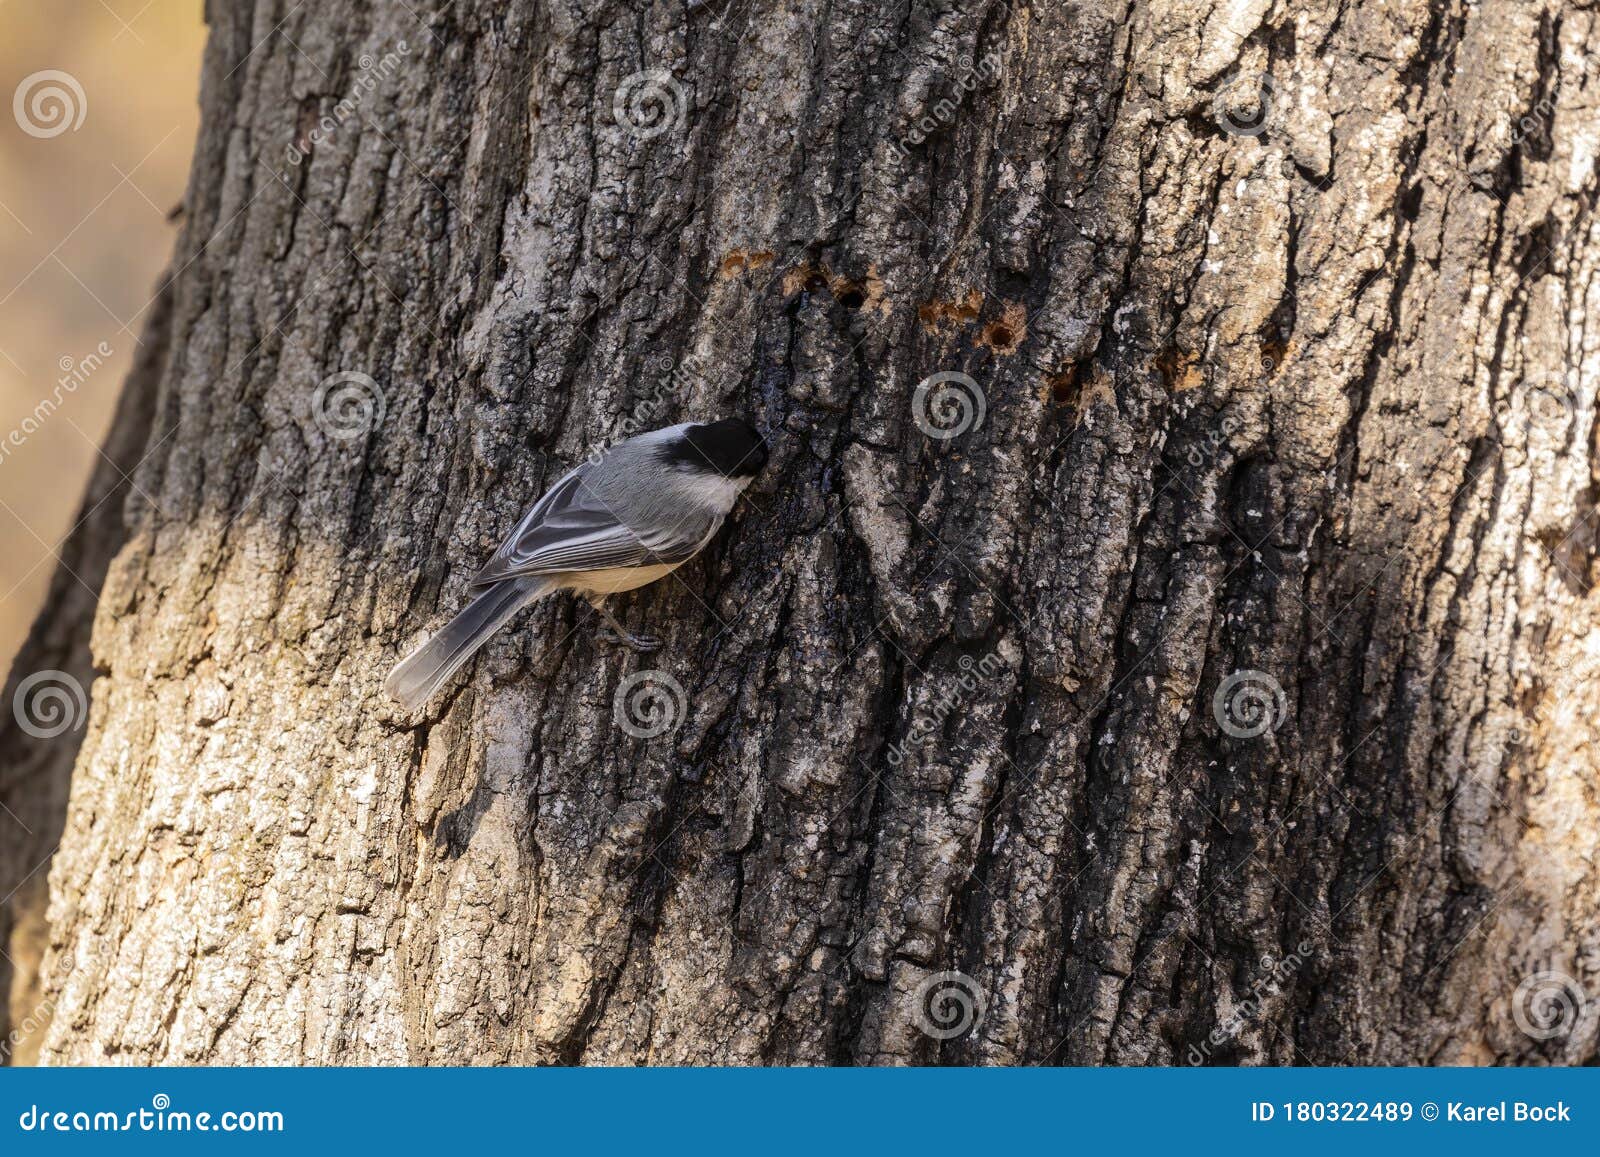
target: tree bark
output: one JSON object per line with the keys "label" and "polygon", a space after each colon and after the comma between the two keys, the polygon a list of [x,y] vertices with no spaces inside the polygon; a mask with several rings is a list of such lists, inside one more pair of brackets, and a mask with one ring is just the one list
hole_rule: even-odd
{"label": "tree bark", "polygon": [[[1597,17],[1589,4],[1150,0],[1143,3],[571,4],[465,0],[407,5],[211,3],[200,134],[152,427],[93,625],[94,698],[50,881],[47,1060],[149,1063],[1579,1063],[1595,1059],[1600,1003],[1594,659],[1596,273]],[[605,648],[582,604],[550,599],[517,620],[418,717],[383,698],[388,667],[463,602],[469,578],[531,499],[591,450],[638,429],[733,413],[769,430],[773,462],[710,551],[617,609],[667,642],[648,658]]]}
{"label": "tree bark", "polygon": [[145,454],[157,382],[167,356],[171,284],[164,279],[152,302],[136,359],[124,386],[102,454],[91,477],[78,517],[55,556],[58,564],[38,618],[20,650],[4,688],[0,748],[0,922],[0,1024],[0,1064],[34,1063],[54,1009],[55,995],[46,992],[42,966],[48,943],[46,914],[48,871],[63,829],[73,766],[87,722],[87,690],[96,674],[90,653],[89,628],[109,563],[126,539],[125,505],[132,489],[127,475]]}

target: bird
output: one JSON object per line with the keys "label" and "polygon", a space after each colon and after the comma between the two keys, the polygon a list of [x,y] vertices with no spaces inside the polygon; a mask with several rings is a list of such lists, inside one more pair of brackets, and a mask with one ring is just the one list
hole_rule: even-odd
{"label": "bird", "polygon": [[619,441],[563,476],[526,512],[471,584],[478,594],[441,629],[401,660],[385,681],[385,692],[408,711],[422,707],[443,683],[523,607],[558,590],[571,590],[587,599],[611,631],[601,636],[647,652],[660,645],[653,637],[629,633],[603,605],[606,597],[654,583],[697,555],[710,542],[744,490],[766,464],[769,449],[760,432],[739,418],[673,425]]}

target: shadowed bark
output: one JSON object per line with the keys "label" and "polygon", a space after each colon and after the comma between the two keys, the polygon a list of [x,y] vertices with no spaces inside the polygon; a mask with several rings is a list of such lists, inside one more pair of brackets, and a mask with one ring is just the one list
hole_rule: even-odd
{"label": "shadowed bark", "polygon": [[[575,4],[436,0],[415,6],[213,2],[200,136],[152,425],[93,626],[94,700],[50,883],[47,1058],[58,1062],[765,1063],[1578,1063],[1595,1058],[1600,988],[1592,635],[1597,103],[1595,11],[1579,4],[1153,0],[1142,3]],[[382,697],[388,667],[464,601],[468,580],[528,502],[588,452],[637,429],[733,413],[769,430],[773,461],[711,550],[671,578],[618,602],[619,616],[666,639],[648,658],[600,645],[587,607],[550,599],[516,620],[417,717]],[[88,632],[87,605],[56,629]]]}
{"label": "shadowed bark", "polygon": [[151,305],[137,357],[122,392],[109,433],[71,531],[54,555],[57,566],[42,609],[14,662],[3,692],[0,732],[0,908],[0,995],[0,1063],[31,1063],[37,1056],[54,1007],[41,970],[48,939],[45,915],[49,866],[62,833],[73,766],[88,720],[86,691],[96,674],[90,655],[89,630],[107,567],[127,536],[124,509],[130,490],[127,476],[146,451],[156,385],[165,363],[171,298],[165,282]]}

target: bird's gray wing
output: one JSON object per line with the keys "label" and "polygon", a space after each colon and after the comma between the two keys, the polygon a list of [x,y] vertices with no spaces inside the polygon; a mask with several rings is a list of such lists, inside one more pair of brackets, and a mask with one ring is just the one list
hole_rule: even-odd
{"label": "bird's gray wing", "polygon": [[473,586],[484,586],[513,577],[550,575],[607,568],[681,563],[694,555],[714,526],[679,526],[654,529],[629,527],[584,484],[584,467],[563,477],[523,518],[475,579]]}

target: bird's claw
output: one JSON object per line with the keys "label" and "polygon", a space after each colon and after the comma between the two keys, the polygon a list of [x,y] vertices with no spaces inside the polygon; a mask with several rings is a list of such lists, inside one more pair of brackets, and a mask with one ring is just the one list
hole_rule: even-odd
{"label": "bird's claw", "polygon": [[608,627],[601,627],[596,636],[602,641],[614,644],[625,645],[638,652],[647,653],[657,650],[661,646],[659,638],[648,635],[637,635],[630,632],[620,632]]}

